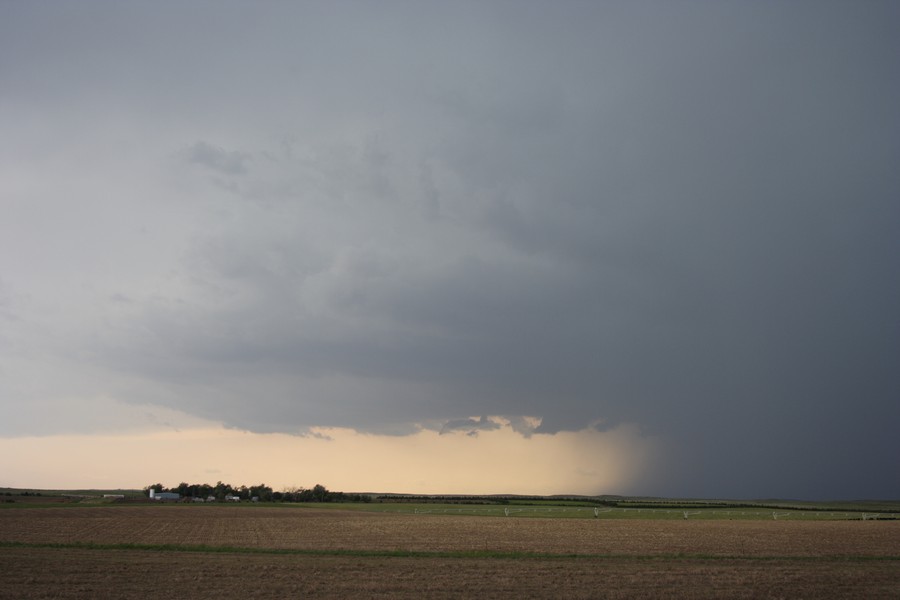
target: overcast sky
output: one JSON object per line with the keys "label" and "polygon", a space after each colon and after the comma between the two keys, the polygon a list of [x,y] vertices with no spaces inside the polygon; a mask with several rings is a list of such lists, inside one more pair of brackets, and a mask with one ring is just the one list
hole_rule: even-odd
{"label": "overcast sky", "polygon": [[[830,499],[900,498],[900,4],[888,1],[386,2],[2,2],[0,6],[0,448],[0,486],[176,483],[218,480],[394,491],[589,493]],[[245,467],[210,449],[237,436],[253,462]],[[156,443],[192,449],[168,458],[146,451]],[[62,457],[83,456],[83,472]]]}

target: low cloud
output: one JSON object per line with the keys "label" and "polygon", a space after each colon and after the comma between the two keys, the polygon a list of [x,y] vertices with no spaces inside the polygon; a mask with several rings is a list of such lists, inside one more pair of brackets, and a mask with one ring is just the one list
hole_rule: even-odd
{"label": "low cloud", "polygon": [[244,152],[228,151],[204,141],[198,141],[187,149],[187,158],[190,163],[197,164],[227,175],[244,175],[247,171],[246,164],[250,159],[250,155]]}
{"label": "low cloud", "polygon": [[452,433],[463,433],[470,436],[476,436],[479,432],[496,430],[502,428],[507,428],[526,438],[531,436],[538,428],[543,420],[539,417],[525,416],[482,416],[463,419],[448,420],[442,423],[439,430],[440,435]]}
{"label": "low cloud", "polygon": [[441,427],[440,434],[455,433],[461,432],[471,436],[476,435],[480,431],[488,431],[500,428],[501,424],[485,416],[478,418],[474,418],[460,419],[448,421]]}

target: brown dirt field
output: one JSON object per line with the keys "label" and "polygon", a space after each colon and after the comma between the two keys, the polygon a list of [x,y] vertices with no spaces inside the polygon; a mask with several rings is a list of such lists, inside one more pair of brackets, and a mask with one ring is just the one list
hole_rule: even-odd
{"label": "brown dirt field", "polygon": [[392,514],[299,508],[142,506],[122,507],[17,509],[0,511],[0,541],[51,543],[90,542],[94,543],[185,544],[263,548],[325,550],[494,551],[620,555],[695,554],[742,557],[792,556],[796,557],[900,555],[900,521],[743,521],[572,519],[522,519],[518,518]]}
{"label": "brown dirt field", "polygon": [[366,598],[676,598],[830,598],[853,599],[896,598],[900,583],[896,564],[883,561],[850,562],[830,560],[805,563],[789,560],[761,561],[682,559],[503,559],[403,558],[216,554],[34,548],[0,548],[0,599],[189,597],[194,598],[267,598],[271,597]]}
{"label": "brown dirt field", "polygon": [[503,558],[471,558],[455,556],[278,555],[243,552],[221,553],[0,546],[0,598],[129,598],[184,595],[197,598],[298,596],[389,598],[533,597],[562,598],[900,598],[900,522],[691,521],[535,519],[383,514],[281,507],[123,507],[17,509],[0,511],[0,542],[138,544],[199,544],[271,549],[376,551],[389,550],[449,552],[466,550],[545,553],[558,556]]}

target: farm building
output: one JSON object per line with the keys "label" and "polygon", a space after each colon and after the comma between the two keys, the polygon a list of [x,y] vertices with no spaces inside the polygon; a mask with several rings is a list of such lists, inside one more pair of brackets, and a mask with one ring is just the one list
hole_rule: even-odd
{"label": "farm building", "polygon": [[152,500],[157,500],[161,501],[168,500],[179,500],[181,496],[177,493],[167,492],[157,492],[153,489],[149,489],[149,498]]}

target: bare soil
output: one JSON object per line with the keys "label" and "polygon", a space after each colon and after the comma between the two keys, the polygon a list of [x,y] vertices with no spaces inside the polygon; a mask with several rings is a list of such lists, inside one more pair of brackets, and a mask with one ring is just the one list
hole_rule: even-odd
{"label": "bare soil", "polygon": [[[205,598],[298,596],[389,598],[536,597],[563,598],[900,598],[900,522],[695,521],[534,519],[384,514],[298,508],[138,506],[124,507],[18,509],[0,511],[0,554],[0,598],[133,598],[153,596]],[[167,544],[225,546],[249,550],[220,553],[133,549],[80,548],[71,545],[85,542],[99,544]],[[304,551],[348,551],[349,555],[259,554],[248,549],[281,549]],[[408,556],[372,556],[365,553],[397,550],[439,553]],[[481,551],[489,554],[479,559],[450,553]],[[40,546],[53,543],[65,545],[58,548]],[[10,546],[11,541],[30,545]]]}

